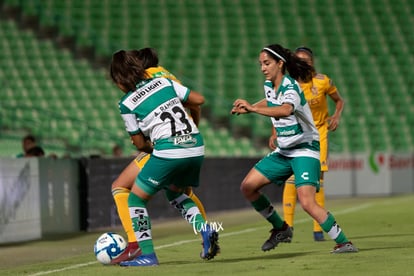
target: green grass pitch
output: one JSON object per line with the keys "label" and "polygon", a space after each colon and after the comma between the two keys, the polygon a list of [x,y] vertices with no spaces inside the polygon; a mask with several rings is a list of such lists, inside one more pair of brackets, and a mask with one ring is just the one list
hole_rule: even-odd
{"label": "green grass pitch", "polygon": [[[265,253],[260,250],[262,243],[268,238],[270,226],[261,216],[251,209],[209,214],[209,221],[221,223],[224,229],[220,231],[221,254],[209,261],[204,261],[199,258],[201,247],[200,237],[194,234],[191,227],[183,220],[153,221],[153,236],[160,265],[156,267],[135,267],[103,266],[96,261],[93,252],[93,243],[101,232],[91,233],[83,233],[67,236],[61,236],[45,240],[0,246],[0,273],[4,275],[147,275],[299,275],[414,275],[414,195],[407,195],[379,198],[368,198],[327,199],[326,207],[336,216],[338,223],[361,252],[338,255],[329,254],[335,243],[330,240],[323,242],[314,242],[312,238],[312,222],[298,205],[296,214],[293,241],[289,244],[281,244],[274,250]],[[109,229],[124,235],[121,229]],[[281,214],[281,206],[275,207]]]}

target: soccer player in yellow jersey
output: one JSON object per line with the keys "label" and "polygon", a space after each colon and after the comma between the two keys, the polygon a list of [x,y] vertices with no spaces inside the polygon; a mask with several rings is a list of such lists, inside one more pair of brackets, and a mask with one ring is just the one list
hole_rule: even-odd
{"label": "soccer player in yellow jersey", "polygon": [[[327,161],[328,155],[328,131],[335,131],[339,124],[344,104],[344,102],[332,80],[326,75],[320,73],[314,72],[311,82],[299,82],[302,89],[309,104],[315,124],[320,134],[320,160],[321,164],[320,185],[320,189],[316,196],[316,201],[321,207],[325,207],[324,178],[324,172],[328,171],[328,165]],[[283,204],[284,218],[288,225],[293,227],[294,221],[294,213],[296,205],[297,195],[294,183],[294,177],[292,176],[286,181],[283,196]],[[306,47],[298,47],[295,51],[296,55],[314,67],[314,60],[312,50]],[[315,241],[324,241],[323,231],[318,222],[313,221],[313,235]],[[327,95],[334,101],[336,107],[333,115],[329,118]]]}
{"label": "soccer player in yellow jersey", "polygon": [[[132,226],[128,205],[128,198],[131,189],[137,176],[148,160],[150,155],[141,151],[134,160],[122,171],[118,177],[112,184],[112,193],[122,225],[128,237],[128,245],[126,250],[117,258],[112,261],[113,264],[132,259],[141,254]],[[158,59],[157,54],[153,48],[144,48],[143,49],[136,51],[139,59],[143,61],[144,66],[148,78],[164,77],[175,81],[180,82],[175,76],[163,67],[158,65]],[[185,192],[196,204],[205,220],[206,220],[206,215],[204,207],[200,200],[193,192],[191,188],[187,188]],[[200,118],[200,110],[198,106],[186,106],[189,109],[192,119],[197,126]]]}

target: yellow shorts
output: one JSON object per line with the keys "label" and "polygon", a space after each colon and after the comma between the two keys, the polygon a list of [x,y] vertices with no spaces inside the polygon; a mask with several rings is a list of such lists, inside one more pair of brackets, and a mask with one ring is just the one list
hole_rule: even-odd
{"label": "yellow shorts", "polygon": [[149,159],[150,158],[150,154],[144,152],[140,152],[135,159],[135,163],[141,171]]}

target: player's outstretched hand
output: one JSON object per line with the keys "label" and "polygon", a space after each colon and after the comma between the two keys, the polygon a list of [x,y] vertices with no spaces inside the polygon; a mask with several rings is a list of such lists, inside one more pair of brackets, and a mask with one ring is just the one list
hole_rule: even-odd
{"label": "player's outstretched hand", "polygon": [[235,115],[245,114],[250,112],[251,105],[245,100],[241,99],[237,99],[233,104],[233,107],[231,111],[231,114],[237,114]]}

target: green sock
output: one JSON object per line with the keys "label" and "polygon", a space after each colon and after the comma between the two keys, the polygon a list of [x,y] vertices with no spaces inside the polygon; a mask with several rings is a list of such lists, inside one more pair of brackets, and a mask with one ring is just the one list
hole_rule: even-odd
{"label": "green sock", "polygon": [[206,222],[203,217],[194,201],[185,194],[181,193],[178,193],[167,190],[166,192],[166,196],[170,203],[172,205],[179,210],[183,218],[187,220],[192,226],[195,234],[206,228],[204,226]]}
{"label": "green sock", "polygon": [[334,216],[330,213],[328,211],[328,216],[326,220],[322,223],[320,224],[323,230],[338,244],[345,243],[349,241],[340,227],[336,222]]}
{"label": "green sock", "polygon": [[251,202],[252,205],[257,212],[258,212],[272,224],[274,229],[282,229],[284,225],[284,221],[277,213],[274,208],[271,204],[269,200],[265,195],[261,194],[259,198],[255,201]]}
{"label": "green sock", "polygon": [[130,192],[128,199],[128,205],[131,218],[132,222],[132,226],[137,240],[140,247],[143,255],[154,253],[154,249],[151,232],[151,225],[149,216],[146,207],[147,202],[136,195]]}

